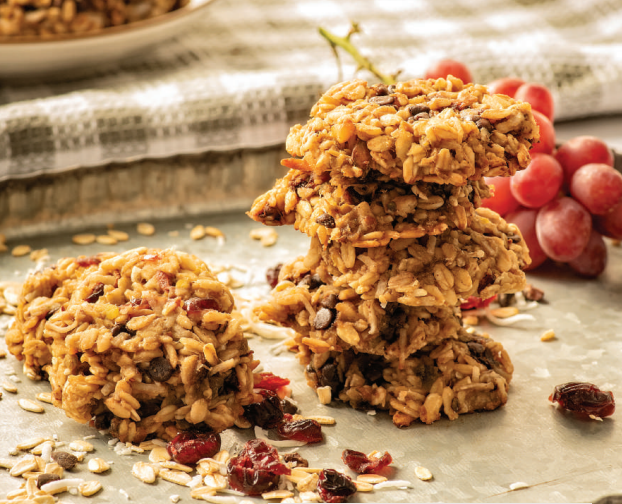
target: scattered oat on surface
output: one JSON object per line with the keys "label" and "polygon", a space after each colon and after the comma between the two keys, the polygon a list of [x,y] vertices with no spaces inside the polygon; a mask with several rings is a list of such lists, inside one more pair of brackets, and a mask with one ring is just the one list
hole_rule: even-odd
{"label": "scattered oat on surface", "polygon": [[548,342],[556,339],[556,335],[554,329],[550,329],[546,331],[541,335],[540,340],[543,342]]}
{"label": "scattered oat on surface", "polygon": [[182,486],[186,486],[193,478],[186,473],[179,471],[168,469],[162,469],[159,473],[160,477],[165,480]]}
{"label": "scattered oat on surface", "polygon": [[114,229],[108,229],[108,232],[107,230],[108,235],[112,237],[118,241],[128,241],[129,239],[129,234],[123,231],[118,230]]}
{"label": "scattered oat on surface", "polygon": [[388,480],[387,479],[387,478],[383,476],[375,474],[360,474],[359,476],[358,474],[356,481],[363,482],[363,483],[376,484],[381,483]]}
{"label": "scattered oat on surface", "polygon": [[49,254],[47,249],[44,248],[42,249],[33,250],[30,254],[30,259],[31,261],[35,262],[49,258]]}
{"label": "scattered oat on surface", "polygon": [[11,476],[16,477],[20,476],[25,473],[31,471],[35,470],[39,467],[36,460],[33,456],[31,459],[25,458],[16,463],[10,470],[9,473]]}
{"label": "scattered oat on surface", "polygon": [[28,399],[19,399],[18,403],[21,408],[27,411],[35,413],[42,413],[45,411],[44,408],[33,401]]}
{"label": "scattered oat on surface", "polygon": [[416,477],[421,480],[424,481],[428,481],[432,479],[433,477],[432,473],[426,468],[422,466],[416,466],[414,472]]}
{"label": "scattered oat on surface", "polygon": [[86,245],[94,243],[96,239],[96,235],[89,233],[85,233],[87,234],[77,234],[72,237],[73,244],[74,243],[80,245]]}
{"label": "scattered oat on surface", "polygon": [[89,471],[95,473],[102,473],[110,469],[110,465],[102,458],[94,458],[89,460],[87,466]]}
{"label": "scattered oat on surface", "polygon": [[262,246],[267,247],[273,246],[277,242],[278,238],[278,233],[274,229],[270,228],[257,228],[250,231],[250,238],[256,240],[260,240]]}
{"label": "scattered oat on surface", "polygon": [[148,463],[142,462],[136,462],[133,466],[131,472],[132,475],[145,483],[154,483],[156,479],[157,474],[155,469],[153,465]]}
{"label": "scattered oat on surface", "polygon": [[156,446],[150,451],[149,458],[150,462],[157,463],[171,460],[171,457],[166,447]]}
{"label": "scattered oat on surface", "polygon": [[108,235],[98,235],[96,238],[97,243],[105,245],[114,245],[118,243],[118,240],[112,236]]}
{"label": "scattered oat on surface", "polygon": [[155,228],[152,224],[148,223],[139,223],[136,228],[138,233],[142,235],[149,236],[155,234]]}
{"label": "scattered oat on surface", "polygon": [[358,479],[353,483],[356,485],[357,491],[365,492],[369,492],[373,491],[373,485],[369,483],[363,481],[359,481]]}
{"label": "scattered oat on surface", "polygon": [[41,437],[37,437],[35,438],[31,438],[20,443],[16,445],[16,449],[18,450],[25,451],[29,450],[41,444],[48,439]]}
{"label": "scattered oat on surface", "polygon": [[194,240],[199,240],[205,237],[205,227],[201,225],[197,225],[191,229],[190,234],[190,238]]}
{"label": "scattered oat on surface", "polygon": [[77,487],[81,495],[88,497],[93,495],[102,489],[102,484],[98,481],[93,480],[82,483]]}
{"label": "scattered oat on surface", "polygon": [[52,404],[52,401],[51,392],[41,392],[36,394],[36,399],[42,402],[49,403],[47,404]]}
{"label": "scattered oat on surface", "polygon": [[205,226],[205,232],[206,236],[215,237],[217,238],[220,237],[224,238],[225,236],[223,232],[219,229],[215,227],[209,226]]}
{"label": "scattered oat on surface", "polygon": [[30,253],[32,249],[31,248],[30,246],[26,245],[19,245],[15,247],[14,247],[11,252],[14,257],[19,257],[24,256]]}
{"label": "scattered oat on surface", "polygon": [[92,444],[86,441],[82,440],[75,440],[70,443],[69,446],[70,449],[77,452],[90,452],[94,450],[94,448]]}
{"label": "scattered oat on surface", "polygon": [[294,496],[294,493],[290,491],[286,490],[276,490],[274,491],[268,492],[261,494],[262,498],[265,500],[282,499],[289,498]]}
{"label": "scattered oat on surface", "polygon": [[179,231],[175,230],[173,230],[168,232],[168,236],[173,237],[178,237],[179,235]]}

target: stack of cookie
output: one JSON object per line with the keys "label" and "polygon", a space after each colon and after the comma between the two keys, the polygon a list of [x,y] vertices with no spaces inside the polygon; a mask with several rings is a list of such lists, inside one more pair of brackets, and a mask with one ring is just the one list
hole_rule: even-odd
{"label": "stack of cookie", "polygon": [[518,292],[526,282],[521,268],[530,262],[527,248],[518,228],[479,205],[490,193],[483,176],[509,176],[528,165],[530,146],[539,136],[529,105],[502,95],[490,95],[484,86],[467,84],[450,76],[446,79],[409,81],[390,86],[368,84],[361,79],[336,85],[318,100],[306,125],[292,128],[285,147],[293,157],[282,162],[290,171],[274,188],[257,199],[248,215],[267,225],[291,225],[312,237],[309,253],[282,267],[270,302],[261,308],[261,318],[296,329],[294,347],[306,369],[307,379],[325,403],[336,397],[358,408],[388,409],[398,427],[419,419],[429,424],[444,414],[451,419],[476,410],[493,409],[505,403],[513,367],[501,344],[463,329],[458,306],[471,295],[486,299],[496,294]]}

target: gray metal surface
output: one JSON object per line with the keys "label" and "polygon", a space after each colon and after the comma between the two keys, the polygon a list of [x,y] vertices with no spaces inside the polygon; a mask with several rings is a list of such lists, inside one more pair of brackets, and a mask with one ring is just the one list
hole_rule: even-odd
{"label": "gray metal surface", "polygon": [[[516,367],[507,405],[496,411],[462,416],[454,422],[443,419],[431,425],[415,424],[403,430],[395,428],[387,414],[370,415],[338,405],[320,406],[313,391],[304,384],[303,372],[291,354],[274,355],[274,340],[251,339],[250,343],[266,369],[290,378],[303,414],[322,414],[334,416],[338,424],[324,428],[324,444],[300,448],[300,452],[314,466],[341,468],[340,454],[345,447],[361,451],[388,450],[394,458],[392,478],[411,481],[412,488],[379,490],[368,494],[358,493],[351,501],[372,502],[590,502],[607,493],[622,493],[622,432],[618,413],[602,422],[581,420],[559,413],[547,400],[555,385],[571,380],[590,381],[620,397],[622,389],[622,248],[610,246],[608,270],[597,280],[583,280],[555,266],[527,276],[534,285],[544,290],[549,303],[530,312],[535,319],[510,328],[485,325],[481,327],[505,345]],[[278,228],[279,240],[273,248],[265,248],[248,237],[250,230],[259,226],[239,212],[156,222],[156,235],[149,237],[137,235],[129,224],[117,228],[131,232],[131,240],[112,247],[101,245],[78,246],[71,243],[71,235],[60,234],[25,240],[33,249],[47,248],[53,261],[66,255],[88,254],[110,249],[119,251],[143,245],[157,247],[176,246],[214,264],[239,264],[250,268],[249,286],[236,291],[240,295],[267,295],[268,289],[263,280],[266,267],[306,252],[308,238],[290,229]],[[169,495],[179,494],[184,502],[191,502],[189,489],[163,481],[147,486],[130,475],[132,463],[146,459],[145,455],[119,456],[108,445],[109,437],[71,420],[49,404],[42,415],[22,411],[16,403],[19,398],[33,398],[37,392],[50,390],[46,382],[33,383],[22,375],[20,364],[11,355],[0,361],[0,380],[18,378],[16,395],[4,392],[0,402],[0,458],[8,457],[9,450],[26,437],[58,435],[59,439],[67,442],[94,434],[95,453],[88,455],[114,462],[110,471],[101,475],[90,475],[84,462],[75,472],[75,477],[100,480],[105,488],[88,502],[123,502],[122,488],[134,503],[170,502]],[[23,280],[33,264],[27,257],[13,258],[7,253],[0,255],[0,280]],[[224,230],[227,240],[221,247],[212,238],[194,242],[188,237],[190,224],[212,225]],[[22,482],[0,468],[0,499]],[[248,439],[252,432],[233,429],[224,434],[223,447],[231,449],[234,443]],[[413,471],[418,464],[427,467],[435,477],[427,483],[416,479]],[[558,338],[549,343],[540,342],[540,334],[552,327]],[[61,495],[66,502],[86,502],[86,497]],[[530,487],[510,492],[510,485],[522,482]],[[168,231],[179,230],[179,237],[170,237]],[[104,233],[103,228],[83,230]]]}

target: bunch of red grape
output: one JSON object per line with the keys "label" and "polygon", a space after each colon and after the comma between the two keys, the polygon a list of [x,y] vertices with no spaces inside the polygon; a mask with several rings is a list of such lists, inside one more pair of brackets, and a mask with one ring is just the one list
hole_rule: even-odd
{"label": "bunch of red grape", "polygon": [[[541,84],[529,83],[517,78],[502,78],[488,84],[490,93],[503,94],[531,104],[534,117],[540,131],[540,140],[530,151],[532,159],[528,167],[512,177],[489,177],[484,180],[494,187],[494,196],[483,201],[483,206],[490,208],[518,226],[529,248],[532,262],[528,269],[536,268],[549,259],[566,263],[579,274],[588,277],[596,277],[606,268],[607,248],[602,236],[622,240],[622,174],[613,169],[614,157],[607,145],[597,137],[583,136],[574,138],[556,149],[554,121],[554,102],[550,91]],[[460,78],[466,83],[473,80],[466,64],[446,58],[427,69],[425,78],[445,77],[450,74]]]}

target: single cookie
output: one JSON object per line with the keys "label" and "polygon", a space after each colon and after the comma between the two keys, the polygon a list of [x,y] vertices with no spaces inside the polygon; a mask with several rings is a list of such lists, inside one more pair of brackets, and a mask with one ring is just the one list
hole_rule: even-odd
{"label": "single cookie", "polygon": [[387,86],[382,84],[370,86],[363,80],[346,81],[331,87],[311,110],[311,119],[304,125],[293,126],[287,138],[286,149],[294,158],[284,160],[283,164],[289,168],[318,173],[342,174],[346,177],[365,178],[371,169],[392,178],[410,184],[420,181],[463,186],[467,180],[477,180],[484,176],[510,176],[530,163],[529,148],[540,136],[529,104],[517,101],[504,95],[491,95],[484,85],[466,84],[450,75],[447,79],[413,80]]}

